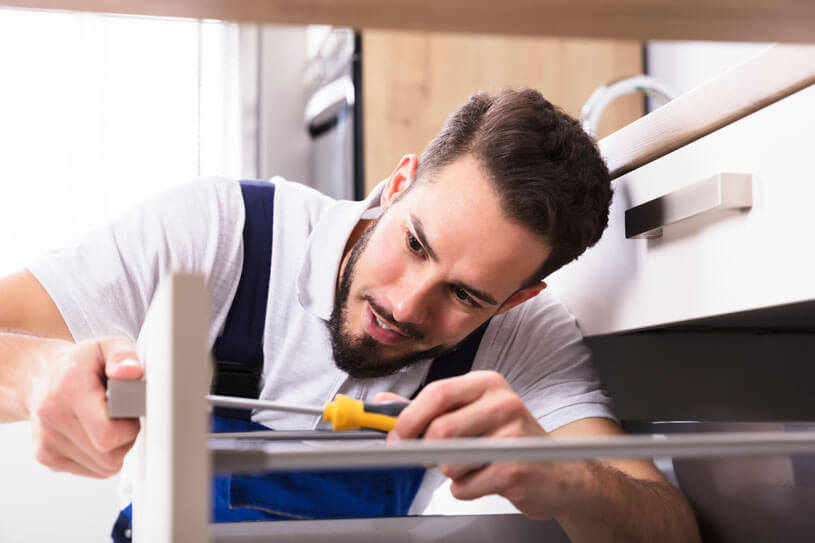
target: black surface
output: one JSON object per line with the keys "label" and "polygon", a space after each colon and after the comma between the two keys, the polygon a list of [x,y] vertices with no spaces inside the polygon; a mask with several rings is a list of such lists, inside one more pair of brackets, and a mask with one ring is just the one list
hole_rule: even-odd
{"label": "black surface", "polygon": [[777,332],[707,328],[691,330],[663,330],[587,338],[603,384],[614,399],[616,415],[629,420],[804,421],[815,420],[815,402],[812,398],[815,379],[815,334],[808,332]]}
{"label": "black surface", "polygon": [[362,38],[360,32],[355,32],[355,48],[352,60],[352,79],[355,91],[355,103],[353,111],[354,118],[353,129],[353,149],[354,157],[353,164],[354,200],[361,200],[365,198],[365,180],[364,153],[363,98],[362,55]]}

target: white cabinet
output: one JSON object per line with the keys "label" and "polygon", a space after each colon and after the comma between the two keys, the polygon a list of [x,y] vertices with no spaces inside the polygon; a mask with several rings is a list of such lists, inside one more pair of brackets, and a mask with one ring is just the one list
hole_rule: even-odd
{"label": "white cabinet", "polygon": [[[815,86],[810,86],[616,179],[609,226],[599,243],[576,261],[549,277],[550,286],[576,316],[580,327],[587,336],[639,329],[815,299]],[[719,173],[743,173],[752,174],[753,209],[706,213],[665,227],[661,239],[625,239],[625,210]]]}

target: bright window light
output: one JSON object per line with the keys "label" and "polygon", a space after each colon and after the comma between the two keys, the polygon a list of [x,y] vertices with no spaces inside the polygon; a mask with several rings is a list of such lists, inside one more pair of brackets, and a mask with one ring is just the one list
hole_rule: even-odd
{"label": "bright window light", "polygon": [[188,20],[0,9],[0,228],[0,277],[25,265],[47,250],[76,243],[82,234],[112,218],[153,193],[203,174],[240,175],[238,30],[236,25]]}

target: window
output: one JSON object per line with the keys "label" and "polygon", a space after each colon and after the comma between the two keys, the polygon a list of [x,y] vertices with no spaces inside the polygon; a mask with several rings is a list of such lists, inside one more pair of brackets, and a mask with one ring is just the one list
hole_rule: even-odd
{"label": "window", "polygon": [[220,174],[236,177],[241,175],[238,25],[191,20],[0,9],[0,226],[0,276],[20,268],[46,250],[75,243],[88,230],[112,218],[151,194],[199,175]]}

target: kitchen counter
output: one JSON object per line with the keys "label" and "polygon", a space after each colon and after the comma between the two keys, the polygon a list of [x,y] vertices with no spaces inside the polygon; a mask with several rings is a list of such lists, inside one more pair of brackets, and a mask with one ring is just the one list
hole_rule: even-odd
{"label": "kitchen counter", "polygon": [[610,2],[606,0],[390,0],[384,3],[378,0],[21,0],[0,0],[0,5],[20,7],[201,18],[287,24],[319,23],[353,27],[406,30],[471,32],[600,38],[675,39],[812,42],[815,25],[815,4],[809,0],[618,0]]}

